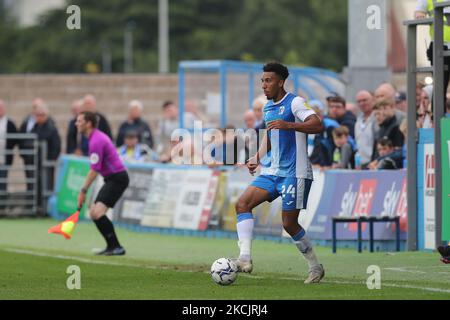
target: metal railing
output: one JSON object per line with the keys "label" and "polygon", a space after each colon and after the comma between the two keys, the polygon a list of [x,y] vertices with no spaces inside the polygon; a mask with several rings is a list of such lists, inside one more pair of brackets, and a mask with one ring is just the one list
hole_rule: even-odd
{"label": "metal railing", "polygon": [[[0,157],[3,157],[4,162],[0,167],[0,216],[42,216],[47,214],[47,201],[53,192],[53,173],[56,167],[56,161],[49,161],[46,159],[47,151],[47,143],[44,141],[39,141],[37,135],[33,133],[19,133],[15,134],[6,134],[5,141],[14,141],[14,148],[0,150]],[[10,156],[14,157],[12,163],[9,165],[5,159]]]}

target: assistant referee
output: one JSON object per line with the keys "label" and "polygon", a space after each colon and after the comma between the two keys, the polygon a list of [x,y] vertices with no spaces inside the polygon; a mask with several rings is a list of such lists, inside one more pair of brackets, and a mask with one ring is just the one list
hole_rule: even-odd
{"label": "assistant referee", "polygon": [[79,132],[88,138],[89,148],[90,170],[78,197],[78,207],[81,208],[85,200],[88,189],[99,173],[103,177],[105,183],[100,190],[94,203],[94,206],[90,213],[91,217],[107,243],[106,249],[96,254],[109,256],[116,255],[125,255],[125,250],[120,244],[118,240],[112,223],[106,215],[108,208],[113,208],[124,192],[129,184],[129,177],[124,165],[119,156],[110,138],[105,134],[96,128],[98,123],[96,114],[89,112],[82,112],[77,116],[76,125]]}

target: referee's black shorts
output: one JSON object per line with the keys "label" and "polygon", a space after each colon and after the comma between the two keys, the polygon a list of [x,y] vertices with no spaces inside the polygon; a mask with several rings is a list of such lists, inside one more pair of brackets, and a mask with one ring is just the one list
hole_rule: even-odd
{"label": "referee's black shorts", "polygon": [[108,176],[103,179],[105,183],[100,190],[94,203],[100,202],[104,204],[107,208],[113,208],[124,192],[129,184],[129,177],[127,171],[121,171],[123,172],[116,173]]}

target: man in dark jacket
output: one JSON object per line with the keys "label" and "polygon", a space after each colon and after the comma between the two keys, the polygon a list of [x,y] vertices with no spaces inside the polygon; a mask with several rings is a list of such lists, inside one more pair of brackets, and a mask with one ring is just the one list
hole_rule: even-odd
{"label": "man in dark jacket", "polygon": [[[22,123],[19,130],[20,133],[33,133],[33,130],[36,124],[36,114],[37,110],[43,108],[48,111],[44,100],[40,98],[34,98],[32,104],[32,113],[27,116]],[[28,152],[34,148],[34,140],[26,139],[22,139],[17,141],[21,152]],[[23,161],[25,166],[34,166],[34,155],[28,154],[21,154]],[[34,179],[34,170],[25,169],[25,175],[27,179]],[[32,192],[35,183],[29,180],[27,183],[27,191]],[[47,121],[55,127],[55,121],[49,116],[47,111]]]}
{"label": "man in dark jacket", "polygon": [[373,109],[374,110],[375,118],[379,126],[379,130],[375,136],[374,151],[372,156],[372,160],[376,159],[380,156],[378,152],[376,143],[382,138],[387,137],[392,143],[394,149],[398,149],[402,148],[404,141],[404,137],[399,128],[398,121],[395,114],[395,107],[390,101],[386,100],[379,100],[375,105]]}
{"label": "man in dark jacket", "polygon": [[[37,134],[39,143],[46,142],[47,146],[46,154],[43,154],[44,150],[39,147],[38,166],[42,171],[38,176],[38,196],[43,194],[42,193],[41,187],[46,188],[43,190],[53,190],[54,182],[54,167],[46,168],[42,168],[42,164],[41,162],[44,158],[48,161],[56,161],[60,154],[61,150],[61,139],[56,126],[53,122],[49,121],[49,112],[47,107],[44,105],[36,109],[36,124],[31,132]],[[46,185],[42,186],[42,181],[41,181],[43,174],[46,175]],[[44,197],[39,196],[38,206],[44,206],[40,201]]]}
{"label": "man in dark jacket", "polygon": [[346,111],[346,102],[344,98],[336,94],[327,97],[328,109],[328,113],[327,117],[332,119],[338,122],[340,126],[345,126],[349,129],[350,135],[353,139],[355,137],[354,132],[355,125],[356,121],[356,116],[350,111]]}
{"label": "man in dark jacket", "polygon": [[[35,110],[34,117],[35,115],[36,122],[31,132],[36,134],[39,142],[38,155],[38,161],[37,165],[38,171],[35,176],[34,170],[26,170],[26,174],[27,178],[34,178],[37,184],[38,196],[38,207],[43,208],[42,197],[43,192],[42,188],[42,178],[45,174],[48,183],[44,187],[48,190],[53,190],[54,168],[42,168],[43,163],[42,162],[43,158],[49,161],[56,161],[61,151],[61,141],[60,136],[54,122],[49,120],[49,112],[48,107],[44,104],[40,104]],[[25,164],[32,166],[35,164],[33,155],[24,157]],[[33,140],[28,140],[28,144],[23,145],[25,149],[31,149],[32,147]],[[41,143],[45,141],[47,146],[46,154],[43,154]],[[33,182],[27,182],[27,191],[33,191]]]}
{"label": "man in dark jacket", "polygon": [[[76,115],[69,123],[67,138],[67,154],[75,154],[79,155],[88,156],[88,139],[85,137],[79,134],[75,125]],[[97,107],[96,100],[94,96],[88,93],[81,101],[82,106],[79,107],[79,112],[86,111],[92,112],[96,114],[98,119],[98,129],[103,132],[112,140],[112,132],[109,124],[105,116],[97,111]]]}
{"label": "man in dark jacket", "polygon": [[104,115],[97,111],[97,107],[96,100],[94,96],[90,94],[89,94],[84,97],[83,102],[83,110],[81,111],[86,111],[95,113],[97,115],[98,119],[98,129],[103,132],[107,135],[112,139],[112,132],[109,124],[107,120]]}
{"label": "man in dark jacket", "polygon": [[116,146],[122,146],[124,143],[124,138],[127,132],[132,131],[138,133],[138,142],[142,144],[146,144],[149,148],[153,148],[153,139],[151,130],[148,124],[141,118],[143,110],[143,103],[137,100],[134,100],[129,103],[129,110],[128,117],[127,121],[123,122],[120,127],[116,142]]}
{"label": "man in dark jacket", "polygon": [[69,121],[66,138],[66,153],[68,154],[84,155],[87,156],[87,149],[84,154],[83,154],[82,145],[82,135],[78,133],[75,124],[77,116],[82,110],[83,106],[83,99],[73,101],[72,106],[72,110],[73,118]]}
{"label": "man in dark jacket", "polygon": [[5,155],[0,156],[0,179],[4,180],[0,182],[0,209],[4,209],[6,206],[5,202],[7,199],[8,192],[7,191],[7,183],[5,180],[7,179],[9,170],[13,162],[13,154],[6,154],[12,152],[16,143],[16,139],[7,138],[7,134],[13,134],[17,133],[17,129],[15,124],[10,120],[6,114],[6,107],[4,101],[0,99],[0,152]]}

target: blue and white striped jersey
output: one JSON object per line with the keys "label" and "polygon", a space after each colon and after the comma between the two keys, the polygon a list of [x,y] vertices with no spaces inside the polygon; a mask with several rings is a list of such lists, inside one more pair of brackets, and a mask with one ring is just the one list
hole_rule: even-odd
{"label": "blue and white striped jersey", "polygon": [[[308,157],[308,151],[307,134],[291,130],[271,130],[267,132],[271,145],[271,164],[269,168],[264,168],[264,174],[282,177],[293,177],[305,179],[313,179],[312,167]],[[269,101],[264,108],[264,120],[267,124],[272,121],[277,120],[283,120],[289,122],[302,122],[315,113],[304,99],[291,93],[287,93],[280,102]]]}

